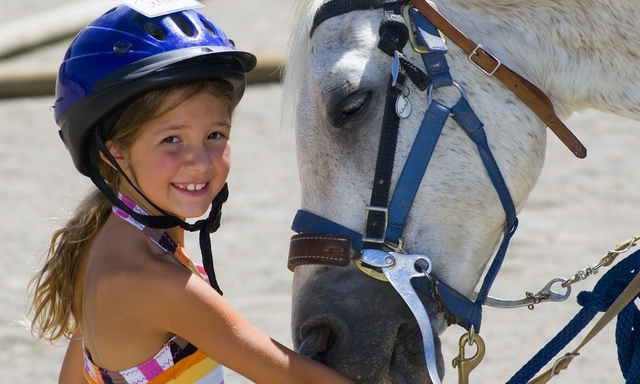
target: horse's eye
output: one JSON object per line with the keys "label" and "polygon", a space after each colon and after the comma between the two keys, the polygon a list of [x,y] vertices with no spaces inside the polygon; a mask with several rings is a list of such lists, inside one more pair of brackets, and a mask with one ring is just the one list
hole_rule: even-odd
{"label": "horse's eye", "polygon": [[370,95],[371,94],[367,93],[362,95],[355,95],[358,97],[352,98],[348,98],[343,101],[344,106],[342,106],[342,114],[340,119],[344,121],[347,118],[361,110],[369,99]]}
{"label": "horse's eye", "polygon": [[333,125],[337,127],[341,126],[363,109],[371,96],[371,92],[358,92],[347,97],[341,101],[336,106],[335,111],[332,117]]}

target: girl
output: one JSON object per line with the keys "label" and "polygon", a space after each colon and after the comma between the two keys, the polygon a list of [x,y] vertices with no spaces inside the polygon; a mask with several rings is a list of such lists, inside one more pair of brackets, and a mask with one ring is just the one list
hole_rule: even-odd
{"label": "girl", "polygon": [[[82,201],[70,221],[53,235],[47,261],[31,282],[34,313],[32,329],[53,342],[63,337],[71,338],[59,377],[59,383],[223,383],[221,363],[257,383],[346,383],[351,382],[325,366],[297,354],[274,341],[243,320],[220,296],[211,260],[209,233],[218,229],[221,206],[227,194],[225,181],[229,171],[231,116],[245,89],[245,74],[257,65],[253,54],[238,51],[220,28],[192,9],[150,19],[123,4],[107,12],[78,34],[68,49],[57,78],[55,116],[63,140],[78,171],[91,178],[98,188]],[[184,230],[199,231],[205,269],[196,267],[184,253]],[[212,204],[209,217],[190,225],[183,220],[203,215]]]}

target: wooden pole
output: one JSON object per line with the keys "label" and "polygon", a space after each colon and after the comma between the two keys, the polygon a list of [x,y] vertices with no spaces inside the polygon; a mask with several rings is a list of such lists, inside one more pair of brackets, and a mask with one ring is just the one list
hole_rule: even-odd
{"label": "wooden pole", "polygon": [[[50,66],[38,65],[21,65],[13,64],[10,66],[0,66],[0,98],[26,97],[31,96],[53,95],[55,92],[55,84],[57,73],[57,69]],[[247,80],[248,84],[256,84],[272,82],[279,82],[281,79],[281,66],[284,61],[283,58],[276,56],[259,56],[257,67],[247,75]]]}
{"label": "wooden pole", "polygon": [[23,52],[45,45],[49,43],[73,36],[90,23],[95,17],[107,11],[114,6],[119,4],[119,0],[91,0],[62,5],[44,12],[39,12],[0,25],[0,59]]}

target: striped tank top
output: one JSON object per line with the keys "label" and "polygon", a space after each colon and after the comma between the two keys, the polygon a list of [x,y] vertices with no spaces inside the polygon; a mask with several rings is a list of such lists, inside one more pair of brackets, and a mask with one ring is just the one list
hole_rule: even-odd
{"label": "striped tank top", "polygon": [[[91,384],[211,384],[224,384],[223,366],[207,356],[201,351],[184,339],[176,335],[165,343],[161,350],[154,356],[146,361],[134,367],[118,372],[106,370],[95,365],[91,359],[90,353],[84,347],[84,377]],[[159,246],[166,251],[173,254],[183,265],[199,276],[206,276],[202,267],[194,264],[186,255],[183,249],[179,246],[167,235],[165,231],[146,227],[134,219],[124,211],[114,206],[113,209],[116,214],[142,231]],[[147,214],[131,200],[122,195],[118,195],[120,199],[137,213],[142,214]]]}

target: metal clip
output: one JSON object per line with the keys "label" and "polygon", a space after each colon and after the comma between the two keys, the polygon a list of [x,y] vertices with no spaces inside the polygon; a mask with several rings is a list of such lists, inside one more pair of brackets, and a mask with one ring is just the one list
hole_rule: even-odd
{"label": "metal clip", "polygon": [[535,295],[529,292],[525,293],[528,299],[531,299],[532,302],[528,305],[527,304],[528,309],[533,310],[535,305],[545,301],[561,302],[566,300],[570,296],[571,292],[571,287],[567,286],[564,294],[560,294],[552,290],[552,285],[559,282],[563,284],[566,282],[566,279],[560,278],[554,278],[541,290],[537,293]]}
{"label": "metal clip", "polygon": [[[559,374],[562,370],[566,369],[573,358],[578,356],[581,354],[577,353],[566,353],[565,355],[557,359],[554,363],[552,368],[550,372],[550,376],[553,377]],[[565,360],[570,360],[566,362],[565,361]]]}
{"label": "metal clip", "polygon": [[[410,14],[411,9],[415,8],[412,4],[408,4],[403,6],[402,10],[402,14],[409,29],[409,40],[412,47],[415,52],[419,54],[427,54],[430,52],[426,46],[420,44],[417,40],[415,28],[413,20]],[[442,31],[438,30],[439,34],[442,39],[444,44],[446,44],[446,38]],[[429,5],[437,11],[438,11],[437,5],[431,1],[427,1]]]}
{"label": "metal clip", "polygon": [[362,241],[365,242],[377,243],[382,244],[385,240],[388,223],[388,208],[386,207],[367,206],[365,209],[365,228],[363,232],[365,235],[367,232],[366,224],[368,221],[370,212],[380,212],[384,214],[384,220],[381,237],[379,238],[375,238],[363,236]]}
{"label": "metal clip", "polygon": [[[552,302],[561,302],[566,300],[571,294],[571,286],[565,286],[566,279],[562,278],[554,278],[541,289],[538,293],[534,294],[530,292],[525,293],[526,297],[519,300],[507,300],[488,296],[484,304],[492,307],[501,308],[514,308],[526,306],[531,310],[533,309],[536,304],[549,301]],[[557,283],[561,283],[559,284],[566,289],[564,295],[553,290],[552,286]],[[474,292],[473,299],[477,298],[477,293]]]}
{"label": "metal clip", "polygon": [[[486,50],[484,48],[481,44],[478,44],[470,54],[469,53],[468,60],[471,62],[484,72],[486,76],[492,76],[499,68],[502,64],[500,60],[492,54]],[[472,59],[472,56],[477,55],[478,55],[477,51],[479,50],[477,49],[482,49],[485,53],[497,62],[496,66],[495,67],[491,72],[488,72]]]}
{"label": "metal clip", "polygon": [[428,54],[429,52],[428,48],[418,43],[415,33],[415,29],[412,18],[410,17],[409,12],[414,7],[412,4],[408,4],[402,7],[402,13],[406,23],[409,28],[409,40],[412,47],[415,52],[419,54]]}
{"label": "metal clip", "polygon": [[400,54],[397,50],[394,53],[394,58],[392,64],[392,69],[391,73],[392,77],[392,82],[391,86],[401,91],[405,88],[407,76],[405,72],[402,68],[400,61]]}
{"label": "metal clip", "polygon": [[[464,89],[458,82],[454,81],[452,85],[456,87],[460,93],[460,97],[464,99],[466,99],[466,93]],[[433,83],[431,83],[428,88],[427,91],[427,98],[428,104],[431,104],[432,100],[433,100],[432,95],[434,89],[433,87]]]}
{"label": "metal clip", "polygon": [[[458,369],[458,384],[469,384],[469,376],[472,370],[478,366],[482,360],[485,354],[485,345],[483,340],[479,335],[475,334],[471,342],[469,333],[467,333],[462,335],[459,341],[459,354],[452,362],[453,367]],[[467,358],[465,355],[465,348],[472,344],[476,344],[476,353],[471,357]]]}

